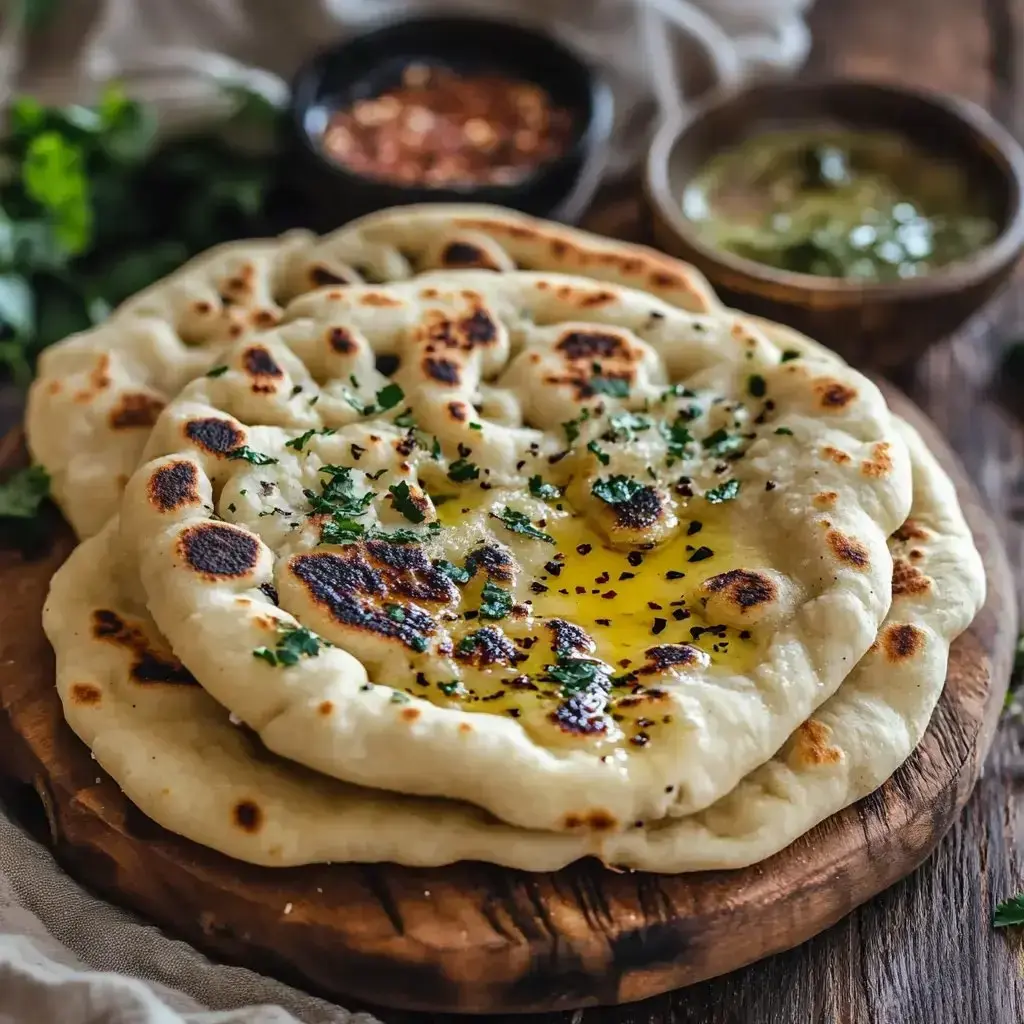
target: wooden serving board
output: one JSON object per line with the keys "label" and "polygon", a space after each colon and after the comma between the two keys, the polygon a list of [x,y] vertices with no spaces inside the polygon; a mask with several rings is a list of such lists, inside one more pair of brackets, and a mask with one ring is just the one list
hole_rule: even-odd
{"label": "wooden serving board", "polygon": [[[330,998],[441,1012],[525,1012],[630,1002],[721,974],[805,941],[919,866],[953,822],[975,783],[1003,703],[1017,625],[1014,592],[1000,538],[972,485],[931,424],[904,396],[887,389],[893,407],[918,427],[954,479],[988,572],[988,601],[970,629],[953,644],[946,688],[921,746],[880,791],[829,819],[780,854],[746,870],[670,876],[608,870],[588,860],[556,873],[533,874],[470,862],[433,870],[387,865],[329,865],[271,870],[237,862],[167,832],[135,810],[64,723],[53,681],[53,661],[38,619],[50,577],[74,545],[66,527],[43,558],[27,562],[10,553],[0,558],[0,707],[0,766],[20,798],[42,803],[45,839],[72,876],[218,958],[266,972]],[[0,442],[0,470],[24,458],[19,436]]]}

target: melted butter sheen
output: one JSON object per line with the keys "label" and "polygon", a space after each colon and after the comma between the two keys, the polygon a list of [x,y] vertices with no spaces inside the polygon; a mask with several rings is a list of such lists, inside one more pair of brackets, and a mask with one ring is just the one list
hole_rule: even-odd
{"label": "melted butter sheen", "polygon": [[[420,679],[408,692],[447,706],[513,717],[548,746],[576,747],[582,742],[601,749],[642,748],[664,738],[674,725],[670,694],[675,672],[746,673],[759,660],[764,638],[707,620],[699,588],[710,577],[735,568],[754,568],[765,563],[757,549],[739,540],[730,528],[728,513],[699,502],[700,520],[680,514],[682,528],[654,550],[618,550],[608,547],[584,517],[551,511],[542,528],[556,540],[554,545],[497,529],[495,533],[514,553],[521,568],[514,590],[518,604],[511,614],[497,621],[479,617],[482,580],[477,578],[463,588],[458,622],[450,623],[455,648],[451,674],[444,680]],[[697,653],[691,665],[652,674],[650,648],[686,644],[701,649],[709,664]],[[601,663],[593,679],[564,681],[552,676],[551,665],[565,665],[570,656]],[[472,515],[465,501],[454,500],[439,507],[441,521],[453,528]],[[554,622],[580,627],[589,642],[573,651],[566,644],[565,636],[580,638]],[[701,528],[692,534],[686,530],[696,520]],[[494,661],[479,652],[498,651]],[[459,648],[475,644],[468,656]]]}

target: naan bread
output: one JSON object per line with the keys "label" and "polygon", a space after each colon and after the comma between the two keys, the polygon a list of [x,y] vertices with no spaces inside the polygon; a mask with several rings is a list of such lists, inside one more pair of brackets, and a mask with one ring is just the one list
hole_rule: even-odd
{"label": "naan bread", "polygon": [[57,655],[57,683],[69,723],[134,803],[163,826],[228,855],[258,864],[283,866],[325,861],[389,861],[421,867],[467,859],[482,860],[527,870],[553,870],[591,852],[612,864],[669,872],[740,867],[768,857],[831,814],[871,792],[897,768],[919,742],[943,686],[949,644],[969,623],[983,602],[984,571],[957,504],[954,489],[916,435],[904,426],[914,464],[914,503],[910,519],[891,537],[893,605],[874,645],[831,699],[793,733],[783,749],[712,807],[696,815],[615,834],[560,834],[514,829],[465,804],[390,794],[344,785],[273,756],[198,686],[170,653],[144,608],[129,597],[116,521],[79,547],[54,578],[43,619]]}
{"label": "naan bread", "polygon": [[[161,413],[144,465],[126,489],[121,521],[123,542],[138,566],[144,602],[175,652],[208,692],[254,730],[278,754],[344,780],[401,792],[465,799],[522,828],[607,831],[706,807],[777,750],[789,733],[834,691],[872,642],[890,603],[892,567],[885,540],[908,515],[911,493],[908,453],[874,384],[846,366],[784,353],[755,329],[684,312],[637,291],[552,274],[464,272],[397,285],[325,289],[292,302],[276,329],[240,341]],[[398,364],[390,382],[375,368],[379,359]]]}
{"label": "naan bread", "polygon": [[190,261],[180,270],[125,302],[106,323],[44,350],[29,398],[26,426],[30,451],[51,474],[53,495],[79,536],[94,534],[115,511],[120,489],[136,466],[148,433],[162,407],[184,384],[213,365],[221,348],[244,333],[275,326],[291,299],[329,284],[401,281],[425,270],[478,268],[500,272],[518,268],[569,272],[644,289],[683,309],[707,315],[720,313],[721,307],[704,278],[691,267],[648,248],[610,240],[495,207],[426,204],[374,213],[322,238],[296,230],[275,239],[249,240],[220,246]]}

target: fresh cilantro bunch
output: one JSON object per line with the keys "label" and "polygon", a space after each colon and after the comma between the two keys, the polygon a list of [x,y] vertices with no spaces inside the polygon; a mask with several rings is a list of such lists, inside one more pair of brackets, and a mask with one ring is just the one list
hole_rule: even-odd
{"label": "fresh cilantro bunch", "polygon": [[261,97],[235,91],[237,112],[230,125],[218,126],[217,133],[183,137],[158,146],[153,111],[127,97],[118,86],[110,86],[94,106],[47,107],[30,97],[15,99],[8,112],[8,135],[0,144],[0,366],[21,383],[28,383],[37,353],[51,343],[101,321],[121,301],[171,271],[193,255],[223,240],[260,232],[270,184],[271,162],[266,156],[231,149],[225,141],[235,132],[274,129],[278,112]]}

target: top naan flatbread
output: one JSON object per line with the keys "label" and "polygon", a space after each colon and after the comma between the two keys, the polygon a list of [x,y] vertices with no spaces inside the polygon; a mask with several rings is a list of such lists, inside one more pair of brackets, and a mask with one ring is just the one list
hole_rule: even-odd
{"label": "top naan flatbread", "polygon": [[832,694],[873,640],[890,604],[892,563],[885,540],[908,515],[911,493],[908,453],[874,384],[841,363],[782,350],[756,329],[720,316],[698,317],[631,289],[552,274],[465,271],[395,285],[327,288],[293,301],[276,328],[240,339],[163,411],[121,511],[122,536],[157,626],[198,681],[281,755],[349,781],[403,792],[465,799],[520,827],[609,830],[705,807],[775,752],[796,725]]}

